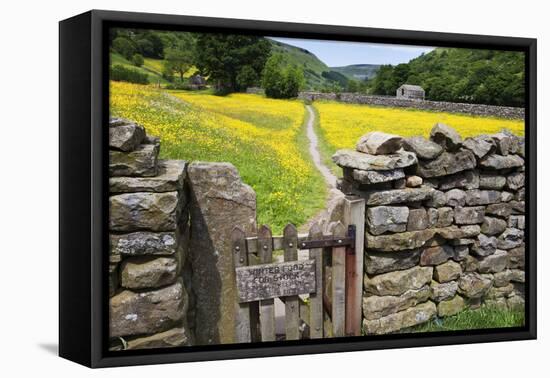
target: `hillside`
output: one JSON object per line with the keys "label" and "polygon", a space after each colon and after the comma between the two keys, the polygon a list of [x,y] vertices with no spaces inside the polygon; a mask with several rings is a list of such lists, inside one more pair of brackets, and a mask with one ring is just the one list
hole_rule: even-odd
{"label": "hillside", "polygon": [[163,78],[161,73],[162,67],[162,60],[158,59],[146,58],[144,59],[144,63],[141,67],[137,67],[118,53],[112,52],[110,54],[110,62],[111,66],[117,65],[121,65],[127,68],[143,73],[147,74],[149,82],[155,84],[160,82],[162,84],[166,84],[169,82]]}
{"label": "hillside", "polygon": [[517,52],[448,48],[438,48],[413,60],[408,63],[395,66],[385,65],[380,67],[377,75],[371,82],[372,92],[376,94],[394,95],[397,88],[403,83],[420,85],[426,90],[426,99],[440,101],[476,103],[493,105],[516,106],[524,106],[524,60],[523,53]]}
{"label": "hillside", "polygon": [[352,65],[337,67],[330,67],[330,70],[337,72],[344,75],[349,79],[354,80],[365,80],[373,78],[376,74],[380,66],[376,64],[356,64]]}
{"label": "hillside", "polygon": [[279,53],[283,55],[288,64],[297,66],[303,69],[306,82],[306,88],[311,89],[327,84],[327,80],[322,76],[323,72],[327,72],[331,69],[323,62],[313,54],[307,50],[287,44],[277,41],[269,39],[272,45],[272,53]]}

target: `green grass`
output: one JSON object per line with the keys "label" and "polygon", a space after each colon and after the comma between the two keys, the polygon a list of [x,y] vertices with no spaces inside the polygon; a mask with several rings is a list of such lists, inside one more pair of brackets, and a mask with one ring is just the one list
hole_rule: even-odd
{"label": "green grass", "polygon": [[143,67],[150,71],[155,73],[161,77],[162,73],[164,61],[160,59],[146,58],[144,58],[144,63]]}
{"label": "green grass", "polygon": [[402,331],[402,333],[412,333],[450,331],[479,329],[497,328],[520,327],[524,325],[525,319],[525,312],[522,310],[507,310],[484,306],[478,309],[473,310],[469,309],[463,311],[453,316],[442,318],[437,318],[425,323]]}
{"label": "green grass", "polygon": [[111,52],[110,57],[111,60],[110,65],[116,65],[116,64],[124,66],[126,68],[132,69],[147,75],[150,83],[152,84],[156,84],[160,82],[162,84],[168,84],[168,81],[162,77],[160,72],[156,70],[155,66],[151,63],[152,59],[145,59],[145,63],[142,67],[138,67],[134,65],[119,54]]}
{"label": "green grass", "polygon": [[280,234],[287,223],[294,223],[298,228],[325,206],[326,190],[323,179],[310,160],[304,119],[305,109],[300,101],[270,100],[257,95],[236,94],[224,97],[208,95],[204,92],[159,90],[150,86],[143,86],[126,83],[111,82],[111,109],[112,115],[131,119],[145,126],[148,134],[160,136],[162,141],[161,158],[226,162],[230,162],[236,166],[244,182],[252,186],[257,194],[258,223],[270,225],[274,234]]}

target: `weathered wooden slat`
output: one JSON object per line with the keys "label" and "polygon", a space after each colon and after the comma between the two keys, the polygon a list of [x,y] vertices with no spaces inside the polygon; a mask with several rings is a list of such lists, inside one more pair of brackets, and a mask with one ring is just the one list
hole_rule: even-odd
{"label": "weathered wooden slat", "polygon": [[305,302],[299,295],[299,306],[300,328],[299,327],[300,334],[300,339],[310,339],[310,310],[309,303]]}
{"label": "weathered wooden slat", "polygon": [[[345,284],[345,273],[346,251],[346,247],[333,247],[332,252],[332,313],[333,335],[335,337],[340,337],[345,335],[345,305],[346,301]],[[342,223],[338,222],[334,228],[332,235],[336,237],[344,237],[346,233],[346,229]]]}
{"label": "weathered wooden slat", "polygon": [[332,237],[327,239],[315,240],[299,242],[298,245],[299,249],[307,249],[322,248],[338,246],[349,246],[355,244],[355,239],[350,237],[338,238],[334,238]]}
{"label": "weathered wooden slat", "polygon": [[[332,248],[323,248],[323,293],[324,321],[323,326],[324,338],[329,338],[333,337],[332,316]],[[337,223],[335,222],[330,222],[324,225],[323,232],[326,237],[332,237],[332,232]]]}
{"label": "weathered wooden slat", "polygon": [[364,255],[365,214],[365,200],[357,197],[348,196],[344,200],[344,224],[347,228],[351,225],[355,225],[355,245],[353,251],[348,248],[346,254],[346,326],[345,333],[349,336],[361,336],[362,308],[363,273]]}
{"label": "weathered wooden slat", "polygon": [[[275,314],[274,299],[261,300],[259,304],[261,339],[263,341],[275,341]],[[261,263],[266,264],[272,262],[272,252],[273,248],[272,237],[272,233],[269,227],[265,225],[260,227],[258,233],[257,244],[258,256]]]}
{"label": "weathered wooden slat", "polygon": [[[252,341],[251,336],[250,307],[248,303],[239,303],[238,298],[235,298],[235,339],[237,343],[247,343]],[[234,227],[231,234],[231,239],[233,255],[233,259],[235,268],[248,265],[248,259],[246,247],[245,234],[243,230],[239,227]]]}
{"label": "weathered wooden slat", "polygon": [[[257,237],[247,237],[246,239],[248,254],[258,254]],[[284,250],[283,240],[283,236],[272,236],[272,251],[280,250]],[[308,234],[298,234],[298,243],[303,242],[308,240]]]}
{"label": "weathered wooden slat", "polygon": [[[285,301],[285,324],[286,340],[299,340],[299,327],[300,323],[299,314],[299,303],[298,296],[288,296]],[[290,261],[296,261],[298,256],[297,251],[298,236],[296,227],[289,223],[284,229],[283,236],[284,258],[285,262]]]}
{"label": "weathered wooden slat", "polygon": [[[314,339],[317,338],[323,338],[323,278],[323,252],[322,248],[309,249],[309,258],[315,260],[316,268],[316,292],[311,294],[310,295],[309,323],[310,329],[310,338]],[[321,227],[318,223],[314,223],[309,231],[309,239],[321,239],[323,235]]]}

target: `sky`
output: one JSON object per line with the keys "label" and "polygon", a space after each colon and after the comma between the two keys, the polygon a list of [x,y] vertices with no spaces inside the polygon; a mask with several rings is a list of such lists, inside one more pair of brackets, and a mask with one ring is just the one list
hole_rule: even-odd
{"label": "sky", "polygon": [[406,63],[412,59],[430,51],[435,47],[419,46],[411,46],[387,44],[380,44],[357,42],[329,41],[272,37],[269,38],[308,50],[330,67],[344,66],[355,64],[390,64],[395,65],[401,63]]}

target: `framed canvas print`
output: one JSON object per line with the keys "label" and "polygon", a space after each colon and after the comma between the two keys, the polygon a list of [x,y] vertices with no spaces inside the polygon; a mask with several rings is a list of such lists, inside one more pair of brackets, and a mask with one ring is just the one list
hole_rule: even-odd
{"label": "framed canvas print", "polygon": [[532,39],[102,11],[95,10],[60,22],[60,356],[91,367],[98,367],[528,339],[536,338],[536,41]]}

